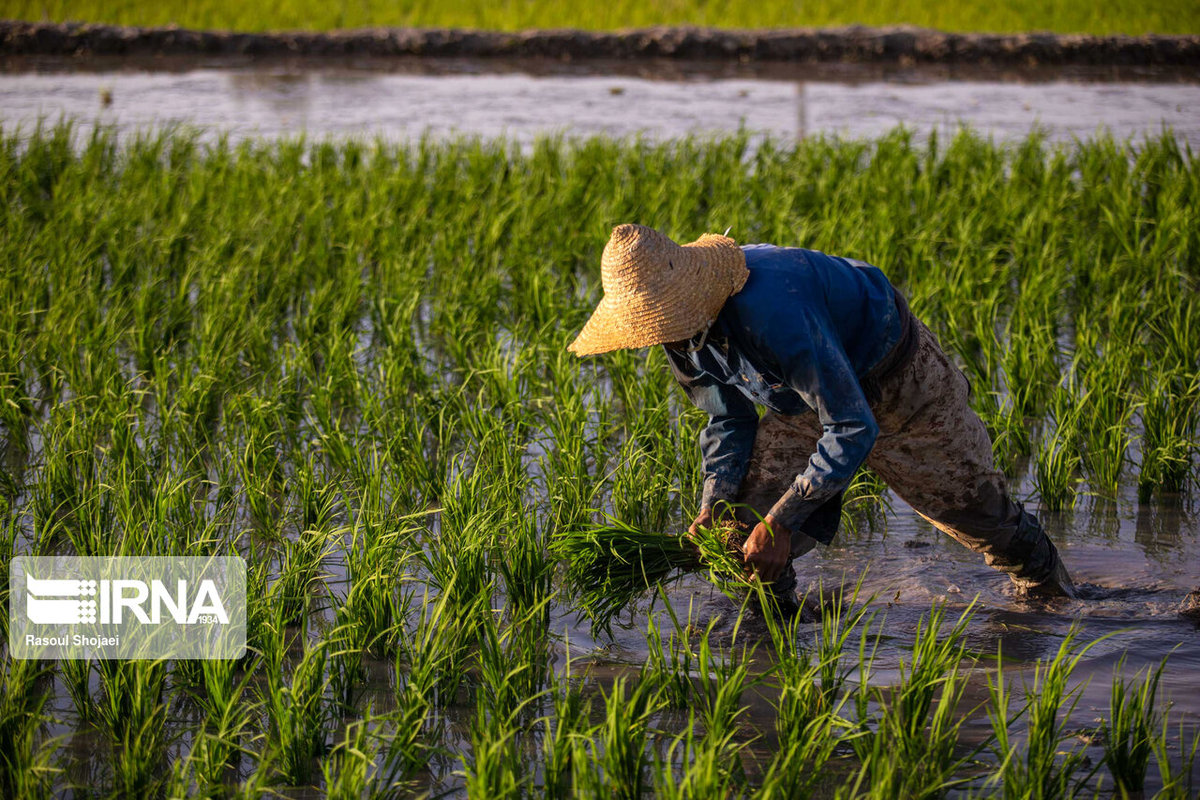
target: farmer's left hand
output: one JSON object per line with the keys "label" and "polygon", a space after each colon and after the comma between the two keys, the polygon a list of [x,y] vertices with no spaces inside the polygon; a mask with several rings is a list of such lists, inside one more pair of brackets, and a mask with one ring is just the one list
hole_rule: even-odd
{"label": "farmer's left hand", "polygon": [[748,574],[751,578],[756,574],[761,582],[772,582],[781,574],[789,559],[791,547],[790,532],[783,525],[768,514],[763,521],[757,524],[744,545],[743,550]]}

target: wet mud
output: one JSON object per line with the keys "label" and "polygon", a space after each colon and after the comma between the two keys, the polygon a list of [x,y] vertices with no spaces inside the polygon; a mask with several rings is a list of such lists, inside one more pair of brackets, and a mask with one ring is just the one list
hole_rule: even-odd
{"label": "wet mud", "polygon": [[0,26],[0,55],[109,55],[132,56],[187,55],[438,57],[577,59],[687,59],[744,62],[757,61],[1001,64],[1200,65],[1200,35],[1101,36],[1082,34],[1021,33],[1011,34],[950,33],[915,27],[737,30],[690,27],[658,27],[604,33],[569,29],[508,32],[431,28],[385,28],[316,32],[302,31],[257,33],[128,27],[71,23],[62,24],[1,21]]}

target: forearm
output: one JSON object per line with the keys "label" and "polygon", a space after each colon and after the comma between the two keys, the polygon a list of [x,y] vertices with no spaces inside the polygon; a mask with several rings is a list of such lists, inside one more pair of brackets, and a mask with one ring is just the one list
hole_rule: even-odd
{"label": "forearm", "polygon": [[810,515],[818,508],[846,489],[873,446],[878,430],[873,420],[857,425],[843,425],[827,426],[805,470],[798,475],[790,486],[769,511],[770,515],[791,531],[800,530]]}

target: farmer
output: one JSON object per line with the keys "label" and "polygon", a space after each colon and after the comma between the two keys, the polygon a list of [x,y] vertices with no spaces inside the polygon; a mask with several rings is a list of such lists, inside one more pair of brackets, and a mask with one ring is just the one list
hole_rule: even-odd
{"label": "farmer", "polygon": [[[710,415],[699,438],[705,475],[700,510],[689,532],[732,514],[752,531],[743,548],[747,569],[768,586],[783,610],[794,610],[796,577],[791,561],[820,543],[829,544],[839,525],[842,494],[864,462],[928,521],[1006,573],[1022,593],[1074,597],[1073,585],[1055,547],[1036,519],[1009,496],[1002,474],[994,468],[989,433],[968,404],[969,383],[880,270],[863,262],[804,249],[759,244],[740,247],[729,237],[710,234],[682,247],[653,228],[628,223],[615,228],[601,258],[603,299],[569,349],[580,356],[662,344],[672,371],[691,401]],[[760,420],[755,404],[766,408]]]}

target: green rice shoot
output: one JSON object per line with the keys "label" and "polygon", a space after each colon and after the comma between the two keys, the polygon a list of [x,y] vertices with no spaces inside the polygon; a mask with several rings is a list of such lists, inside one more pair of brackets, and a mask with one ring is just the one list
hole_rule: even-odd
{"label": "green rice shoot", "polygon": [[695,534],[683,536],[645,530],[610,517],[603,522],[586,524],[559,532],[551,541],[551,552],[566,563],[566,580],[580,611],[588,618],[594,629],[611,631],[612,621],[634,601],[671,577],[706,569],[715,584],[731,589],[748,584],[741,552],[741,535],[733,528],[700,527]]}

